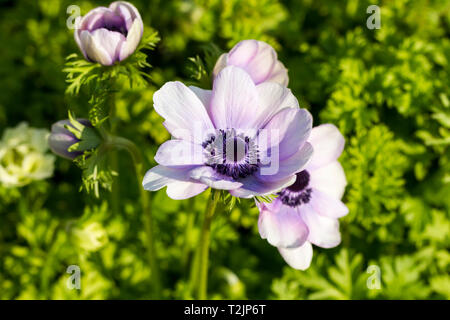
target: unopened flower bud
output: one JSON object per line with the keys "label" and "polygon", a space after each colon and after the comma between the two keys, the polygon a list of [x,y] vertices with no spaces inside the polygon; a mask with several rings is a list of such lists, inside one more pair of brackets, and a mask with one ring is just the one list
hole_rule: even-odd
{"label": "unopened flower bud", "polygon": [[131,55],[137,48],[143,34],[143,23],[140,15],[137,9],[130,3],[123,1],[117,1],[110,4],[109,8],[103,7],[99,7],[92,10],[82,18],[75,33],[75,39],[81,51],[86,59],[93,62],[97,62],[105,66],[110,66],[117,62],[122,61]]}
{"label": "unopened flower bud", "polygon": [[64,158],[72,160],[84,153],[84,151],[94,149],[100,144],[101,140],[97,132],[93,127],[89,120],[85,119],[68,119],[64,120],[61,120],[52,125],[51,133],[48,139],[50,149],[56,154]]}

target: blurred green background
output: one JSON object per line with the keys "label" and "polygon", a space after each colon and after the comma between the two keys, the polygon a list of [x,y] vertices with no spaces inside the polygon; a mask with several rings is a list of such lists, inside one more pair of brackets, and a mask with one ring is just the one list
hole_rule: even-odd
{"label": "blurred green background", "polygon": [[[226,52],[241,39],[257,39],[267,41],[277,49],[280,59],[289,69],[290,87],[303,106],[313,113],[315,125],[327,122],[336,124],[346,137],[346,147],[341,158],[348,180],[344,201],[350,209],[350,214],[341,220],[342,244],[334,249],[315,248],[311,267],[304,272],[291,269],[284,262],[276,249],[260,238],[257,229],[258,213],[251,201],[242,201],[230,212],[221,212],[213,222],[209,297],[223,299],[450,299],[450,88],[450,0],[387,1],[213,0],[133,1],[147,26],[157,30],[162,40],[147,58],[152,66],[148,88],[123,90],[118,96],[117,127],[121,133],[142,147],[149,169],[158,145],[169,138],[152,106],[152,94],[164,83],[171,80],[192,81],[189,57],[202,56],[204,46],[213,43]],[[31,183],[21,188],[8,188],[0,183],[0,299],[148,299],[151,286],[140,207],[137,203],[138,191],[130,158],[121,153],[118,161],[121,174],[115,181],[118,200],[112,209],[109,192],[103,192],[99,200],[79,191],[81,171],[69,161],[57,158],[52,178]],[[89,110],[85,91],[76,97],[65,95],[65,75],[62,71],[66,56],[77,51],[72,32],[66,26],[66,8],[73,4],[80,6],[82,15],[97,5],[109,5],[109,1],[74,1],[58,0],[22,1],[0,0],[0,134],[24,120],[34,127],[49,129],[56,120],[67,118],[68,107],[85,118]],[[203,212],[207,193],[189,201],[173,201],[161,189],[153,198],[158,256],[163,274],[164,299],[189,298],[186,289],[190,263],[199,233],[199,218]],[[381,6],[381,30],[368,30],[366,8],[372,4]],[[71,290],[66,287],[68,265],[78,265],[81,269],[81,290]],[[374,274],[368,266],[380,271],[381,288],[371,290],[366,282]]]}

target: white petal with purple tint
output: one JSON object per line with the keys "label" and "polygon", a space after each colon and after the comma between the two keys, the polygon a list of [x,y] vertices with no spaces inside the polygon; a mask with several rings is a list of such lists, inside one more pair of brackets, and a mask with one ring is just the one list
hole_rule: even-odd
{"label": "white petal with purple tint", "polygon": [[[277,152],[280,160],[288,158],[297,152],[302,145],[306,142],[310,134],[312,125],[312,116],[307,110],[295,108],[285,108],[274,115],[264,128],[264,131],[259,134],[259,146],[266,146],[274,151],[270,153],[270,157],[272,157],[273,152]],[[260,150],[262,157],[265,157],[267,153],[265,150]]]}
{"label": "white petal with purple tint", "polygon": [[[314,170],[309,170],[310,176],[310,186],[323,192],[337,199],[341,199],[344,193],[347,183],[344,170],[341,165],[338,161],[333,161],[327,165]],[[310,167],[308,163],[307,168]]]}
{"label": "white petal with purple tint", "polygon": [[201,166],[190,171],[190,176],[191,178],[207,185],[213,188],[223,190],[231,190],[239,188],[242,186],[242,183],[235,181],[228,177],[221,175],[214,171],[211,167],[205,166]]}
{"label": "white petal with purple tint", "polygon": [[201,146],[184,140],[168,140],[161,145],[158,150],[155,156],[155,160],[158,164],[166,166],[177,166],[198,165],[202,165],[206,162],[203,156],[203,150]]}
{"label": "white petal with purple tint", "polygon": [[302,246],[295,248],[278,248],[281,255],[288,265],[295,269],[300,270],[306,270],[310,266],[313,254],[312,246],[310,242],[306,241]]}
{"label": "white petal with purple tint", "polygon": [[171,130],[170,132],[174,137],[199,143],[203,142],[207,132],[214,130],[213,125],[203,104],[194,92],[179,81],[167,83],[156,92],[153,97],[155,111],[162,116],[166,120],[167,128]]}
{"label": "white petal with purple tint", "polygon": [[302,170],[310,158],[313,153],[313,149],[311,145],[306,141],[301,148],[293,155],[286,159],[281,159],[278,164],[276,172],[272,173],[270,172],[275,170],[275,166],[272,162],[273,168],[262,166],[260,170],[257,174],[258,179],[268,182],[273,181],[284,179]]}
{"label": "white petal with purple tint", "polygon": [[306,241],[308,234],[308,228],[302,220],[300,214],[293,208],[283,205],[282,204],[276,212],[272,212],[265,207],[265,209],[261,210],[258,222],[259,233],[262,238],[267,240],[270,244],[277,247],[290,248],[301,246]]}
{"label": "white petal with purple tint", "polygon": [[194,182],[180,181],[176,181],[167,185],[167,189],[166,192],[168,196],[172,199],[177,200],[183,200],[197,195],[201,193],[206,190],[208,186],[204,184]]}
{"label": "white petal with purple tint", "polygon": [[102,28],[95,30],[91,33],[94,39],[95,43],[102,47],[108,53],[111,58],[112,63],[118,60],[118,56],[120,48],[126,40],[126,39],[121,33],[107,30],[107,29]]}
{"label": "white petal with purple tint", "polygon": [[142,36],[139,21],[135,20],[132,25],[129,31],[128,32],[125,43],[122,44],[119,55],[119,60],[121,61],[125,59],[129,56],[135,51],[138,46]]}
{"label": "white petal with purple tint", "polygon": [[282,189],[287,187],[295,182],[296,178],[295,176],[290,176],[286,178],[280,180],[268,182],[259,179],[255,176],[250,176],[239,181],[243,184],[241,188],[230,191],[230,194],[237,197],[246,198],[250,198],[254,196],[267,195],[276,193]]}
{"label": "white petal with purple tint", "polygon": [[337,219],[328,218],[323,216],[316,212],[310,204],[305,204],[299,207],[299,211],[303,220],[307,226],[309,230],[308,241],[320,247],[325,248],[331,248],[337,246],[341,241],[341,236],[339,230],[339,223]]}
{"label": "white petal with purple tint", "polygon": [[271,82],[266,82],[259,84],[256,88],[258,92],[260,104],[260,110],[266,110],[259,113],[261,118],[257,121],[260,127],[264,127],[271,118],[277,113],[281,110],[285,108],[298,108],[299,106],[298,101],[292,93],[291,90],[277,83]]}
{"label": "white petal with purple tint", "polygon": [[233,65],[241,68],[251,62],[252,59],[256,56],[258,49],[258,41],[254,40],[243,40],[236,44],[228,54],[228,57],[227,61],[228,65]]}
{"label": "white petal with purple tint", "polygon": [[313,209],[321,215],[326,217],[335,219],[340,218],[348,214],[348,208],[340,200],[326,194],[316,189],[312,189],[312,193],[310,202]]}
{"label": "white petal with purple tint", "polygon": [[218,59],[214,67],[213,72],[213,78],[215,78],[220,72],[223,69],[227,66],[227,59],[228,55],[227,53],[223,53]]}
{"label": "white petal with purple tint", "polygon": [[263,82],[270,77],[270,74],[274,67],[277,61],[277,56],[275,50],[265,42],[253,40],[245,40],[240,42],[232,49],[228,55],[228,59],[227,61],[228,65],[233,65],[242,68],[249,73],[251,77],[256,84]]}
{"label": "white petal with purple tint", "polygon": [[188,88],[194,92],[200,100],[204,106],[207,111],[209,112],[212,96],[212,90],[207,90],[193,86],[189,86]]}
{"label": "white petal with purple tint", "polygon": [[90,11],[84,16],[83,15],[80,27],[80,30],[84,30],[91,31],[97,28],[97,26],[101,25],[103,21],[104,14],[105,14],[111,11],[108,8],[104,7],[98,7]]}
{"label": "white petal with purple tint", "polygon": [[220,71],[229,66],[235,66],[243,69],[249,74],[255,84],[259,84],[265,82],[276,82],[286,87],[288,83],[288,77],[287,70],[284,66],[278,59],[275,50],[268,44],[262,41],[254,40],[243,40],[236,44],[229,53],[223,54],[220,56],[214,68],[213,73],[215,79],[220,72]]}
{"label": "white petal with purple tint", "polygon": [[113,62],[112,58],[108,51],[104,48],[101,45],[90,33],[89,31],[82,31],[80,36],[80,40],[82,44],[82,49],[90,60],[98,62],[103,65],[111,65]]}
{"label": "white petal with purple tint", "polygon": [[177,169],[165,167],[161,165],[158,165],[147,171],[145,175],[142,183],[145,190],[151,191],[155,191],[160,189],[172,182],[183,181],[189,181],[189,171],[193,168],[179,168]]}
{"label": "white petal with purple tint", "polygon": [[311,169],[321,167],[338,159],[342,152],[345,144],[345,139],[339,131],[334,125],[330,124],[324,124],[313,128],[310,135],[308,140],[314,147],[314,154],[311,160]]}
{"label": "white petal with purple tint", "polygon": [[143,30],[143,26],[142,19],[140,15],[138,10],[131,3],[124,1],[117,1],[110,4],[109,8],[113,11],[121,15],[124,19],[126,24],[127,30],[130,30],[132,25],[134,21],[138,21],[139,23],[139,27],[141,36],[142,36]]}
{"label": "white petal with purple tint", "polygon": [[239,129],[258,129],[255,126],[256,115],[260,114],[259,101],[255,85],[248,74],[243,70],[234,66],[230,66],[222,70],[214,81],[210,112],[214,123],[217,129],[226,129],[230,128]]}
{"label": "white petal with purple tint", "polygon": [[280,84],[284,86],[287,86],[289,81],[288,75],[288,71],[282,62],[278,61],[277,62],[275,66],[272,70],[270,75],[268,79],[266,79],[266,82],[275,82]]}

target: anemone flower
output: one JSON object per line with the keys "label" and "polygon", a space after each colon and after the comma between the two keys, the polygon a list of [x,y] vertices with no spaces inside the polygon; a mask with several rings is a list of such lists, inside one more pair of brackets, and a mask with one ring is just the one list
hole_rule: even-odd
{"label": "anemone flower", "polygon": [[214,80],[212,90],[205,90],[195,87],[187,87],[179,82],[168,82],[154,94],[154,108],[165,120],[164,125],[174,138],[162,144],[156,153],[155,160],[159,165],[148,171],[143,180],[143,185],[146,190],[155,191],[167,186],[167,194],[174,199],[185,199],[196,195],[209,188],[228,190],[234,197],[248,197],[271,194],[295,182],[295,173],[301,170],[312,154],[312,146],[307,142],[312,126],[312,118],[308,111],[299,108],[298,102],[289,89],[276,83],[268,82],[256,86],[247,72],[240,68],[230,66],[223,69]]}
{"label": "anemone flower", "polygon": [[257,84],[269,81],[272,82],[276,82],[284,86],[288,86],[288,72],[283,63],[278,60],[276,51],[268,44],[262,41],[252,40],[243,40],[234,46],[229,53],[222,54],[217,61],[213,71],[213,77],[217,76],[222,69],[231,65],[239,67],[245,70],[251,77],[253,81]]}
{"label": "anemone flower", "polygon": [[277,198],[271,203],[257,203],[260,211],[258,226],[261,237],[277,248],[284,259],[290,266],[296,269],[304,270],[309,267],[313,255],[312,244],[324,248],[331,248],[337,246],[341,241],[338,218],[344,216],[348,213],[348,209],[340,200],[345,190],[346,180],[343,169],[337,160],[342,152],[345,142],[343,137],[335,126],[329,123],[313,128],[309,140],[314,149],[314,154],[304,169],[297,173],[295,183],[280,191]]}
{"label": "anemone flower", "polygon": [[143,23],[140,15],[137,9],[130,3],[123,1],[117,1],[110,4],[109,8],[103,7],[97,7],[86,14],[81,20],[74,34],[77,43],[85,58],[90,61],[97,62],[106,66],[112,65],[117,62],[125,60],[128,57],[135,51],[143,35]]}

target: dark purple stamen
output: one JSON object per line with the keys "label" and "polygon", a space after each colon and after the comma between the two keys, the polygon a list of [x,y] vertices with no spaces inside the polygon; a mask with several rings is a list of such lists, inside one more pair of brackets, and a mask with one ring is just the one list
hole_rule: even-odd
{"label": "dark purple stamen", "polygon": [[296,174],[296,181],[290,186],[284,189],[278,193],[283,204],[293,207],[299,206],[299,205],[308,203],[311,198],[311,192],[312,192],[311,188],[307,188],[309,184],[310,178],[309,173],[305,170],[304,170]]}
{"label": "dark purple stamen", "polygon": [[229,129],[227,130],[218,130],[216,134],[209,137],[202,145],[205,150],[205,154],[207,159],[206,165],[210,166],[215,169],[218,173],[231,177],[235,179],[244,178],[256,172],[259,166],[259,160],[257,146],[250,138],[242,134],[236,134],[235,129]]}

